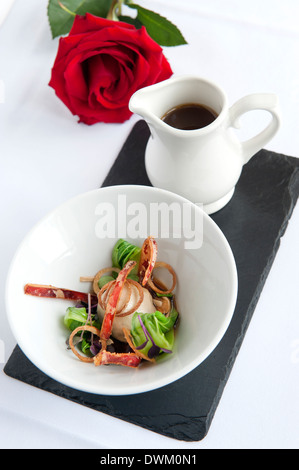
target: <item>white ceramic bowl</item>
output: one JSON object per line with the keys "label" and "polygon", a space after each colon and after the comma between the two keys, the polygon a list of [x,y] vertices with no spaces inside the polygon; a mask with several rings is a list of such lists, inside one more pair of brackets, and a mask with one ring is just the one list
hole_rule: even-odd
{"label": "white ceramic bowl", "polygon": [[[26,237],[16,252],[8,274],[6,289],[6,303],[8,319],[13,333],[20,347],[28,358],[41,370],[54,379],[77,390],[106,395],[127,395],[149,391],[166,385],[180,378],[191,371],[207,358],[220,341],[228,327],[234,311],[237,294],[237,275],[235,263],[229,244],[216,224],[198,207],[179,196],[157,188],[141,186],[116,186],[96,190],[77,196],[56,209],[37,224]],[[157,364],[143,363],[137,370],[115,365],[97,367],[81,362],[65,345],[68,334],[63,324],[63,318],[67,307],[74,304],[65,300],[40,298],[24,295],[25,283],[45,284],[88,292],[89,285],[80,283],[80,276],[94,275],[100,269],[111,265],[111,250],[117,239],[131,234],[134,228],[138,230],[137,217],[145,208],[148,218],[141,223],[146,235],[157,235],[158,259],[171,264],[177,273],[178,281],[176,295],[180,317],[180,323],[176,336],[175,351]],[[181,229],[170,222],[169,238],[165,238],[157,229],[160,223],[150,213],[151,208],[162,202],[179,204],[181,208],[189,207],[193,216],[202,217],[203,224],[199,235],[203,237],[202,247],[195,249],[186,249],[184,236],[176,238],[172,235]],[[115,236],[101,238],[100,228],[113,230],[115,221]],[[143,238],[127,237],[128,240],[142,246]],[[105,216],[109,224],[105,225]],[[126,230],[122,234],[118,229]]]}

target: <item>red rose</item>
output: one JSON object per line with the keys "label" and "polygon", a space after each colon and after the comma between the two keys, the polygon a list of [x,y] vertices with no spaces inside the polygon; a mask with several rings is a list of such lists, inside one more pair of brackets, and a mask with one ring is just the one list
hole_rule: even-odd
{"label": "red rose", "polygon": [[144,27],[138,30],[133,26],[126,23],[107,20],[87,13],[85,16],[76,16],[73,26],[68,36],[60,39],[58,50],[49,84],[53,88],[58,96],[74,115],[79,115],[80,121],[90,125],[99,122],[125,122],[132,114],[128,108],[128,103],[132,94],[140,88],[165,80],[172,75],[172,70],[159,45],[151,39]]}

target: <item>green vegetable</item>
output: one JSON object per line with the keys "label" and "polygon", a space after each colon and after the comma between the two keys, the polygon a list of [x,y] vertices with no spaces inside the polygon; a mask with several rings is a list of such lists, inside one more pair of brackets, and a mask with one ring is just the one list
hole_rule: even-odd
{"label": "green vegetable", "polygon": [[103,276],[99,279],[98,284],[98,285],[100,289],[106,284],[109,282],[114,280],[115,278],[113,276],[105,275],[107,276]]}
{"label": "green vegetable", "polygon": [[[64,319],[64,324],[68,329],[72,331],[78,327],[86,324],[88,316],[88,314],[85,307],[80,308],[72,307],[68,307]],[[95,315],[92,315],[92,325],[100,329],[100,323],[98,320],[94,320]]]}
{"label": "green vegetable", "polygon": [[174,307],[170,312],[169,316],[165,316],[161,312],[157,311],[153,313],[145,313],[141,314],[137,312],[133,315],[131,327],[131,335],[133,339],[134,345],[139,351],[151,358],[156,356],[163,352],[168,353],[172,353],[174,342],[174,325],[178,317],[178,313]]}
{"label": "green vegetable", "polygon": [[82,342],[80,344],[81,350],[84,354],[89,355],[90,352],[91,342],[85,339],[84,335],[83,334]]}
{"label": "green vegetable", "polygon": [[164,294],[161,294],[157,292],[157,294],[156,292],[157,297],[166,297],[171,298],[173,297],[173,293],[171,292],[167,294],[168,293]]}
{"label": "green vegetable", "polygon": [[[88,319],[88,314],[85,307],[78,308],[76,307],[69,307],[66,312],[64,319],[64,324],[68,329],[72,331],[80,326],[84,326]],[[80,348],[83,353],[88,355],[90,354],[91,340],[91,336],[90,332],[86,331],[84,333],[80,332],[75,336],[80,338],[77,344]],[[91,315],[92,325],[99,329],[101,328],[101,324],[95,314]],[[89,320],[87,324],[90,324]]]}
{"label": "green vegetable", "polygon": [[113,267],[118,267],[116,268],[122,269],[129,260],[133,260],[136,261],[136,265],[134,269],[133,269],[128,277],[138,281],[137,272],[138,274],[138,267],[140,258],[141,248],[130,243],[123,239],[119,239],[115,245],[112,252],[112,263]]}
{"label": "green vegetable", "polygon": [[[137,273],[138,273],[138,268],[141,250],[142,249],[122,239],[119,239],[113,248],[112,253],[112,266],[117,268],[122,269],[129,260],[133,260],[136,261],[136,267],[132,270],[128,276],[128,278],[138,282],[139,280]],[[116,279],[117,273],[113,271],[112,275],[103,276],[99,279],[98,284],[100,289],[109,282]]]}
{"label": "green vegetable", "polygon": [[86,310],[87,309],[83,307],[81,308],[80,308],[71,307],[67,308],[66,313],[64,319],[64,323],[67,328],[72,331],[78,327],[81,326],[86,323],[88,315]]}

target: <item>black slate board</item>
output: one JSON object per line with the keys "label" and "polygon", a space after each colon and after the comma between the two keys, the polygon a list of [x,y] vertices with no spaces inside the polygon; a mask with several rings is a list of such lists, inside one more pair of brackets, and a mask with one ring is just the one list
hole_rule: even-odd
{"label": "black slate board", "polygon": [[[230,244],[236,260],[239,280],[239,290],[236,308],[231,324],[219,345],[202,364],[186,376],[170,385],[154,391],[132,396],[103,396],[80,392],[65,386],[48,377],[32,364],[17,345],[3,370],[8,375],[24,382],[75,402],[172,438],[187,441],[199,441],[206,436],[222,394],[271,266],[299,195],[299,159],[267,151],[262,149],[244,168],[233,198],[226,207],[212,216],[224,233]],[[122,184],[139,184],[150,185],[144,166],[144,152],[150,131],[144,121],[139,121],[134,127],[118,157],[104,182],[103,186]]]}

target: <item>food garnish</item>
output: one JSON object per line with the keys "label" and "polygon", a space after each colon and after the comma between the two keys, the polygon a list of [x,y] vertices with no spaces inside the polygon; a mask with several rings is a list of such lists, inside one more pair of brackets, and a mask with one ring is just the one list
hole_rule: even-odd
{"label": "food garnish", "polygon": [[[79,279],[83,282],[90,282],[92,286],[92,293],[86,293],[68,289],[36,284],[26,284],[24,290],[25,294],[40,297],[55,298],[76,301],[76,306],[68,307],[64,319],[64,324],[71,332],[67,341],[68,346],[80,361],[97,365],[116,364],[136,368],[144,361],[155,362],[157,358],[164,354],[172,354],[174,346],[175,332],[179,315],[176,309],[174,291],[177,281],[176,275],[173,269],[169,264],[157,260],[158,249],[156,240],[152,237],[148,237],[143,243],[141,248],[121,239],[115,244],[112,253],[112,266],[102,269],[93,276],[83,276]],[[168,288],[158,279],[154,275],[155,268],[166,268],[172,276],[172,285]]]}

